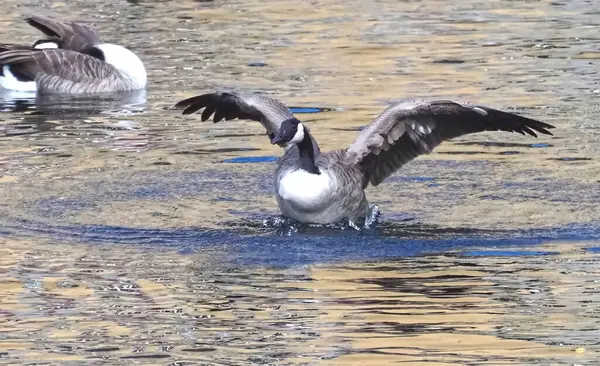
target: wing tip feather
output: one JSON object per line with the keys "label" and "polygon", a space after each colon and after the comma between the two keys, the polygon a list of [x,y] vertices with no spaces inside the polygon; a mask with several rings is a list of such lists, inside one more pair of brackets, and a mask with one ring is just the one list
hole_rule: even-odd
{"label": "wing tip feather", "polygon": [[184,99],[178,102],[171,107],[172,110],[178,110],[183,109],[182,114],[185,115],[192,114],[205,106],[201,103],[202,99],[201,98],[205,95],[200,95]]}

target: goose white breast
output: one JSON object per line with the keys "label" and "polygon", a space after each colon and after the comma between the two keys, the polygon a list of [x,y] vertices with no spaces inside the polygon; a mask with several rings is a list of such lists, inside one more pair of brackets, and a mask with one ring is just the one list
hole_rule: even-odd
{"label": "goose white breast", "polygon": [[125,76],[131,79],[139,89],[146,87],[147,81],[147,76],[145,68],[142,62],[136,54],[122,46],[108,43],[104,43],[96,46],[103,53],[105,62],[109,63],[119,70]]}
{"label": "goose white breast", "polygon": [[328,199],[336,189],[336,180],[331,175],[328,170],[323,169],[320,174],[312,174],[302,169],[285,172],[279,182],[278,193],[281,198],[296,207],[305,210],[313,210],[322,206],[328,202]]}

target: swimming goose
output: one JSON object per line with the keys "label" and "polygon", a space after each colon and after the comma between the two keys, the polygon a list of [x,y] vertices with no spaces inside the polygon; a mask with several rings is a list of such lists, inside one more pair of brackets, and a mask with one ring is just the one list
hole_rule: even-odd
{"label": "swimming goose", "polygon": [[102,42],[96,32],[87,26],[76,23],[65,23],[41,16],[34,16],[25,20],[50,38],[37,41],[33,46],[0,45],[0,63],[2,70],[0,77],[0,87],[11,90],[44,93],[64,93],[68,94],[131,91],[145,88],[147,80],[146,72],[142,62],[133,52],[121,46]]}
{"label": "swimming goose", "polygon": [[376,186],[402,166],[420,155],[429,153],[443,141],[467,134],[485,131],[504,131],[537,136],[536,132],[552,136],[548,130],[554,126],[521,116],[465,102],[446,100],[403,100],[390,106],[360,132],[357,138],[348,148],[321,153],[316,141],[305,126],[280,101],[258,94],[245,94],[220,92],[191,97],[176,104],[173,108],[183,108],[183,114],[190,114],[204,108],[200,119],[205,122],[214,113],[214,123],[224,120],[245,119],[259,121],[265,128],[272,144],[277,144],[285,150],[284,155],[278,162],[274,178],[275,193],[278,205],[283,215],[304,223],[329,224],[348,219],[355,228],[355,220],[371,214],[364,190],[370,184]]}

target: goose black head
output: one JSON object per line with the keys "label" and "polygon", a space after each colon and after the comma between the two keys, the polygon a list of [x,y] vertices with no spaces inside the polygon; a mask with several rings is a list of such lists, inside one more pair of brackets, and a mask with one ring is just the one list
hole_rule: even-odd
{"label": "goose black head", "polygon": [[294,118],[283,121],[277,133],[271,140],[271,144],[276,144],[282,147],[285,147],[292,144],[297,145],[303,140],[305,135],[304,128],[301,122],[297,118]]}
{"label": "goose black head", "polygon": [[80,52],[88,55],[103,61],[106,61],[106,58],[104,52],[99,48],[95,46],[89,46],[91,47],[87,47]]}

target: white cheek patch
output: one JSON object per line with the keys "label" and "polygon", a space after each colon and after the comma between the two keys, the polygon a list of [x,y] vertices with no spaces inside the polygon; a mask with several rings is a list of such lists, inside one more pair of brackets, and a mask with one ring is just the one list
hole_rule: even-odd
{"label": "white cheek patch", "polygon": [[58,44],[54,42],[42,42],[44,43],[39,43],[33,48],[38,49],[56,49],[58,48]]}
{"label": "white cheek patch", "polygon": [[304,138],[305,134],[303,125],[300,123],[299,122],[297,129],[297,131],[294,136],[290,142],[291,143],[295,144],[299,144]]}

